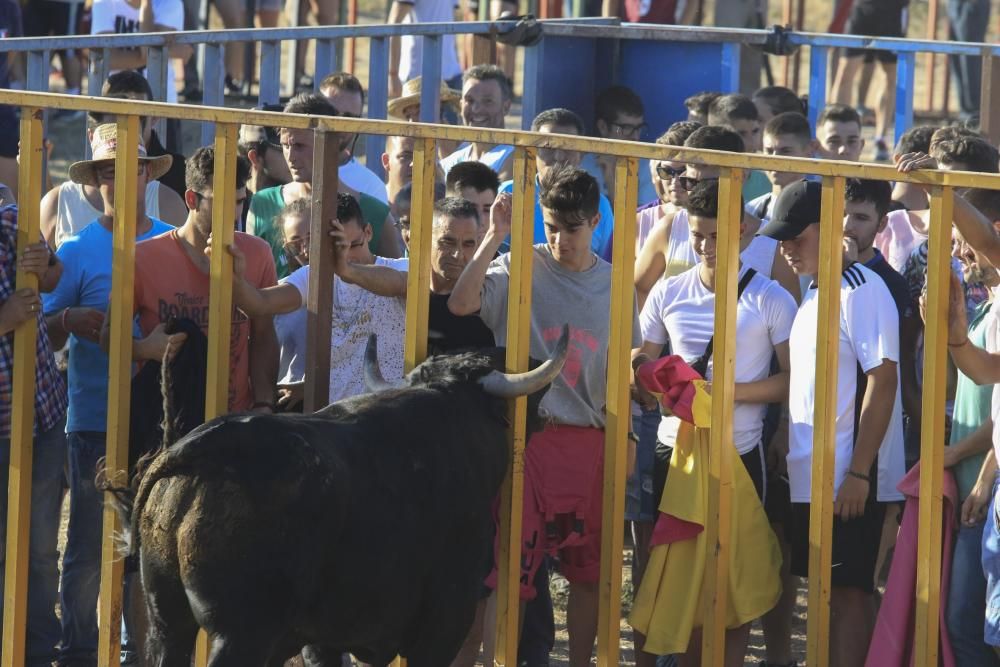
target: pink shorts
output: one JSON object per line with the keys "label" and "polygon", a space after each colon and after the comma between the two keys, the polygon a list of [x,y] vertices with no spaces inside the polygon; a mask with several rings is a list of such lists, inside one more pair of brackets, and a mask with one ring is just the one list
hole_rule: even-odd
{"label": "pink shorts", "polygon": [[[525,449],[520,598],[526,600],[533,599],[536,594],[533,584],[535,575],[545,554],[558,555],[560,572],[572,583],[598,583],[600,563],[604,446],[604,431],[600,429],[550,424],[543,431],[532,436]],[[497,570],[495,565],[486,582],[489,587],[496,588]],[[499,563],[499,540],[495,540],[494,563]]]}

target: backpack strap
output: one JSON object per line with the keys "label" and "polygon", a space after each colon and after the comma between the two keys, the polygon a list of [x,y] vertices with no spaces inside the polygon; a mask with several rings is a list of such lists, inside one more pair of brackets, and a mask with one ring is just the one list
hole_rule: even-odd
{"label": "backpack strap", "polygon": [[[704,378],[707,372],[707,366],[712,357],[714,340],[714,333],[707,343],[705,352],[690,366]],[[749,283],[757,273],[754,268],[748,268],[738,284],[737,297],[738,302],[746,288]]]}

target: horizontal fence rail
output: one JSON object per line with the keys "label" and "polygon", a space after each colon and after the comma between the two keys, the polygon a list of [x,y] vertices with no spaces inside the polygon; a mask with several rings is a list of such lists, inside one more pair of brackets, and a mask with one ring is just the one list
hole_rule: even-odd
{"label": "horizontal fence rail", "polygon": [[[722,666],[725,652],[725,620],[732,497],[730,464],[719,453],[732,442],[736,307],[741,187],[745,169],[815,174],[824,179],[820,249],[815,452],[813,470],[807,651],[809,665],[829,665],[830,542],[833,512],[833,467],[838,329],[845,181],[852,177],[930,184],[929,291],[924,357],[925,377],[921,430],[923,471],[918,550],[918,666],[936,666],[939,606],[941,493],[945,384],[942,380],[947,343],[948,255],[954,188],[1000,188],[1000,175],[931,171],[900,173],[888,166],[711,151],[570,136],[338,117],[328,117],[0,90],[0,103],[22,107],[21,174],[27,184],[19,243],[37,235],[40,200],[41,109],[83,109],[118,116],[119,146],[116,210],[123,212],[115,230],[111,322],[108,451],[109,478],[121,480],[127,460],[131,330],[130,318],[135,242],[135,170],[140,116],[187,119],[216,124],[213,237],[231,239],[236,190],[226,183],[234,177],[237,127],[245,123],[315,131],[314,164],[331,164],[340,132],[417,137],[414,171],[414,210],[406,321],[405,365],[411,369],[426,356],[434,159],[437,140],[499,142],[515,146],[511,271],[506,368],[516,372],[527,368],[531,313],[532,249],[536,150],[551,147],[616,157],[616,216],[607,378],[603,533],[599,593],[598,665],[620,665],[619,640],[626,438],[628,433],[634,249],[638,159],[667,160],[721,166],[717,281],[721,291],[715,305],[715,369],[708,533],[715,542],[706,568],[703,665]],[[24,502],[30,489],[33,353],[37,324],[33,317],[15,329],[13,464],[18,466],[11,476],[2,667],[22,665],[26,607],[28,509]],[[496,647],[499,664],[516,664],[523,461],[527,401],[512,401],[512,466],[503,493]],[[231,310],[231,259],[224,253],[212,253],[206,418],[226,411],[228,333]],[[106,512],[102,574],[101,664],[117,665],[122,572],[112,555],[117,518]],[[314,187],[311,241],[313,287],[333,284],[332,267],[324,261],[330,244],[323,221],[329,219],[337,186],[336,169],[315,170],[327,180]],[[309,358],[329,342],[330,317],[311,289]],[[311,405],[321,406],[330,370],[328,353],[325,364],[306,364]],[[16,287],[35,287],[34,277],[19,272]],[[208,642],[201,640],[198,664],[205,664]]]}

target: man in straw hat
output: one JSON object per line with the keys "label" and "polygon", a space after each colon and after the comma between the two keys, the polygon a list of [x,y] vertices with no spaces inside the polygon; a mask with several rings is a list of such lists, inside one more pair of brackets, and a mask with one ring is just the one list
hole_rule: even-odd
{"label": "man in straw hat", "polygon": [[[67,238],[56,253],[65,268],[56,289],[42,299],[51,341],[59,349],[69,339],[69,405],[66,424],[70,494],[70,517],[61,588],[62,632],[60,663],[95,664],[98,636],[96,609],[101,559],[102,493],[95,487],[94,478],[98,460],[105,455],[108,381],[108,356],[99,346],[100,331],[109,305],[112,280],[113,231],[117,216],[114,207],[117,146],[117,125],[107,124],[97,127],[93,136],[93,159],[72,164],[69,172],[72,182],[98,188],[103,202],[103,213],[75,235]],[[145,149],[140,143],[136,187],[136,241],[140,241],[169,231],[173,227],[146,214],[145,195],[147,183],[169,170],[172,156],[147,157]]]}
{"label": "man in straw hat", "polygon": [[[402,88],[402,94],[389,102],[387,109],[389,116],[404,119],[410,122],[420,122],[421,77],[418,76],[406,82]],[[458,124],[459,102],[461,98],[460,92],[449,87],[446,83],[442,82],[440,86],[439,98],[440,106],[440,122],[454,125]],[[437,140],[437,149],[439,158],[447,157],[459,148],[459,141]]]}

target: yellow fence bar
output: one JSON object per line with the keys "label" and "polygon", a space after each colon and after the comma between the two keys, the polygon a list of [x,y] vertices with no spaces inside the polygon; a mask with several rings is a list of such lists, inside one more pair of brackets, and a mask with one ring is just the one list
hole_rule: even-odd
{"label": "yellow fence bar", "polygon": [[[30,513],[35,402],[36,348],[38,331],[36,318],[31,317],[15,329],[10,446],[9,481],[8,486],[8,503],[5,566],[3,637],[0,663],[5,667],[21,667],[25,659],[30,529]],[[43,158],[42,109],[22,108],[20,131],[19,199],[27,204],[18,209],[17,250],[19,254],[27,245],[38,242],[40,231],[40,208]],[[15,289],[31,288],[38,290],[37,276],[22,271],[18,265],[15,281]]]}
{"label": "yellow fence bar", "polygon": [[719,667],[724,665],[729,584],[732,489],[732,458],[730,450],[733,446],[734,376],[737,283],[739,268],[740,226],[743,214],[742,197],[743,171],[739,169],[724,169],[720,178],[718,200],[719,209],[716,254],[717,258],[715,296],[712,393],[712,424],[709,462],[708,521],[706,527],[707,554],[703,595],[702,666]]}
{"label": "yellow fence bar", "polygon": [[411,209],[410,255],[407,282],[406,319],[406,333],[404,347],[404,365],[407,373],[426,358],[427,351],[430,281],[430,259],[433,218],[434,188],[436,173],[436,148],[434,139],[420,139],[415,142],[413,161],[413,185]]}
{"label": "yellow fence bar", "polygon": [[[512,666],[517,664],[518,631],[523,494],[524,452],[526,441],[527,397],[513,399],[510,410],[512,414],[510,434],[512,454],[511,465],[501,490],[499,542],[495,655],[495,664]],[[533,251],[536,174],[535,152],[531,149],[518,149],[515,153],[513,172],[513,203],[511,233],[511,258],[508,305],[506,367],[507,372],[522,372],[528,370],[530,331],[531,327]]]}
{"label": "yellow fence bar", "polygon": [[812,459],[809,552],[809,583],[807,629],[807,663],[812,667],[827,667],[829,663],[829,634],[832,554],[831,547],[833,512],[833,490],[840,320],[840,297],[843,251],[843,229],[845,181],[843,177],[825,177],[823,181],[820,232],[819,268],[817,278],[819,291],[818,300],[815,387],[814,439]]}
{"label": "yellow fence bar", "polygon": [[[106,472],[108,480],[118,484],[126,483],[128,459],[132,357],[135,242],[136,235],[138,146],[140,140],[139,117],[134,115],[118,117],[113,231],[112,284],[110,299],[110,324],[108,416],[106,443]],[[122,580],[124,572],[124,562],[117,553],[115,537],[122,530],[118,516],[109,505],[105,504],[99,608],[100,627],[98,665],[115,667],[119,664],[120,622],[122,615]]]}
{"label": "yellow fence bar", "polygon": [[630,377],[631,373],[630,352],[632,346],[634,298],[634,270],[636,225],[632,224],[637,206],[638,164],[636,159],[618,158],[615,170],[615,219],[625,222],[617,226],[613,244],[609,342],[608,353],[602,517],[602,534],[598,606],[597,663],[600,667],[613,667],[619,664],[622,578],[622,556],[624,545],[624,512],[627,447],[627,437],[631,429]]}
{"label": "yellow fence bar", "polygon": [[924,374],[922,404],[920,469],[920,499],[918,521],[917,600],[915,637],[916,665],[933,666],[938,664],[938,652],[941,560],[942,556],[942,511],[943,459],[945,436],[944,411],[947,365],[947,320],[950,278],[951,222],[953,218],[953,193],[951,188],[934,187],[931,192],[931,214],[928,247],[928,290],[926,323],[924,341]]}

